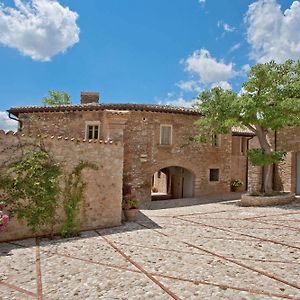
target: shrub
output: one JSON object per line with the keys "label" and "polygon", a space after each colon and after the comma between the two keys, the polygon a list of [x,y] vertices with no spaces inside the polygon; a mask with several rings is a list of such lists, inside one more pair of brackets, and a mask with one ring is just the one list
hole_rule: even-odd
{"label": "shrub", "polygon": [[125,195],[122,200],[122,208],[126,210],[129,209],[137,209],[139,206],[139,202],[136,198],[129,194],[130,195]]}
{"label": "shrub", "polygon": [[237,188],[243,185],[243,182],[242,181],[238,179],[235,179],[231,181],[231,187],[233,188]]}

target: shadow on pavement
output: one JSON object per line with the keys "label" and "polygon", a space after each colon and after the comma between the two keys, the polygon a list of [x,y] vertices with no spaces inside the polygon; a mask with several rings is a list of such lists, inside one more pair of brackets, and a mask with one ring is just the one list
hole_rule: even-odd
{"label": "shadow on pavement", "polygon": [[[64,238],[58,235],[54,236],[53,239],[46,237],[39,237],[38,239],[41,247],[45,246],[61,244],[62,243],[68,243],[73,241],[86,239],[99,236],[105,236],[122,233],[142,230],[155,229],[162,228],[140,211],[136,222],[124,222],[119,226],[115,227],[107,228],[92,229],[87,231],[82,231],[79,236],[68,238]],[[36,247],[36,238],[29,238],[27,239],[8,242],[0,242],[0,256],[10,256],[14,255],[12,251],[16,249]],[[145,224],[148,228],[141,225],[138,222]]]}
{"label": "shadow on pavement", "polygon": [[242,193],[230,193],[226,194],[223,194],[211,196],[206,196],[195,198],[172,199],[170,200],[152,201],[148,204],[144,205],[143,209],[146,210],[157,210],[170,208],[185,207],[197,205],[202,205],[221,202],[227,201],[232,204],[232,200],[239,200],[241,197]]}

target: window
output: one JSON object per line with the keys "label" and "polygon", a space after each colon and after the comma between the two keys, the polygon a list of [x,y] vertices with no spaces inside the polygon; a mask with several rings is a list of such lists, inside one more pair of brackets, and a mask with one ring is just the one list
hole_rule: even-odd
{"label": "window", "polygon": [[160,128],[160,144],[163,145],[171,145],[172,143],[172,125],[161,125]]}
{"label": "window", "polygon": [[219,136],[216,134],[212,134],[212,146],[218,147],[219,145]]}
{"label": "window", "polygon": [[99,139],[100,133],[100,122],[98,121],[88,121],[90,122],[86,122],[86,133],[85,138],[90,140],[93,139]]}
{"label": "window", "polygon": [[219,181],[219,169],[210,169],[209,176],[209,181],[211,182],[215,182]]}

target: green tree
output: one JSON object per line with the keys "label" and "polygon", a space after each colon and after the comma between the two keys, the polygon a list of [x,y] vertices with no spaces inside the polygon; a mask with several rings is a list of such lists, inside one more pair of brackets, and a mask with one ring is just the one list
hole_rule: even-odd
{"label": "green tree", "polygon": [[266,171],[264,177],[263,192],[268,193],[273,192],[273,164],[279,162],[284,157],[284,152],[275,151],[270,140],[270,134],[279,129],[286,127],[300,126],[300,61],[296,62],[289,60],[282,64],[278,64],[273,61],[263,64],[258,64],[252,67],[248,75],[248,79],[243,85],[243,93],[239,95],[232,91],[226,91],[220,88],[216,88],[203,92],[198,96],[198,100],[196,106],[203,117],[198,120],[199,134],[196,138],[201,142],[206,140],[208,134],[229,133],[233,126],[244,126],[251,130],[257,137],[260,145],[260,149],[254,149],[248,152],[250,162],[254,165],[264,166]]}
{"label": "green tree", "polygon": [[43,97],[43,101],[42,99],[44,105],[62,105],[71,104],[71,98],[69,94],[63,91],[50,90],[48,93],[49,93],[49,96],[47,97]]}

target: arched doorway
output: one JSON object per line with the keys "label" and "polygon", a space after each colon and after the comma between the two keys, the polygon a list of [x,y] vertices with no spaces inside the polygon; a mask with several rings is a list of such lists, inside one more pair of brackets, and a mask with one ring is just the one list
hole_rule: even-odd
{"label": "arched doorway", "polygon": [[187,169],[180,167],[176,166],[172,166],[161,169],[153,174],[152,179],[151,200],[177,199],[184,198],[189,198],[194,196],[194,175]]}

